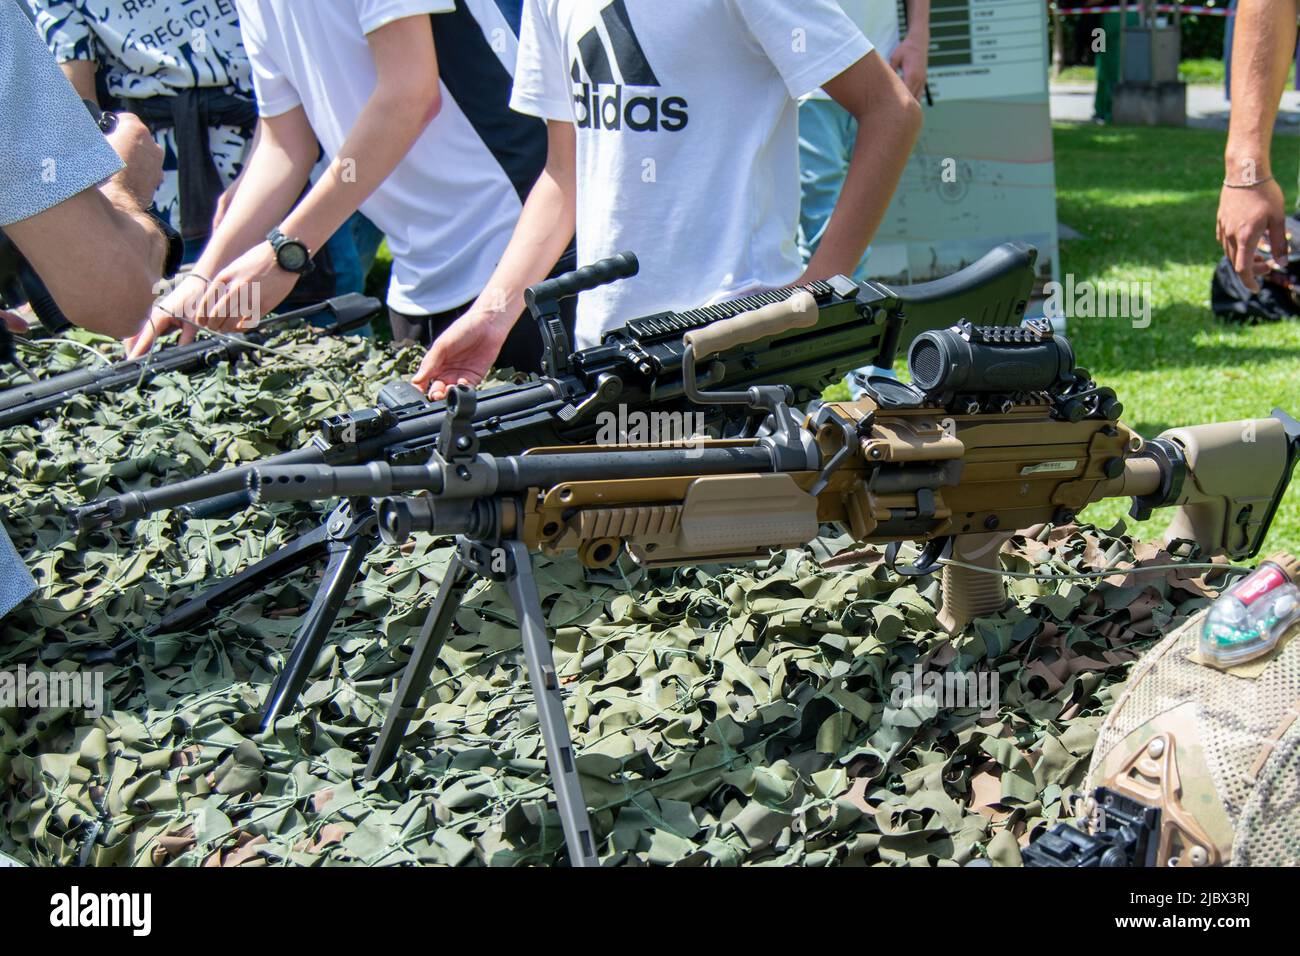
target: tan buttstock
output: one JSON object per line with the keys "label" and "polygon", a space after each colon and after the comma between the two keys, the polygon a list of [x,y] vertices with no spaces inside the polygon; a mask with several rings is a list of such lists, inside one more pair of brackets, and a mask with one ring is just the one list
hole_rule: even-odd
{"label": "tan buttstock", "polygon": [[1232,558],[1246,557],[1258,546],[1258,539],[1287,462],[1288,445],[1283,423],[1273,418],[1170,429],[1161,436],[1181,445],[1187,457],[1188,474],[1176,504],[1180,506],[1167,533],[1167,540],[1182,539],[1195,541],[1207,554],[1225,553]]}
{"label": "tan buttstock", "polygon": [[794,329],[812,327],[818,322],[819,312],[815,297],[807,291],[800,291],[783,301],[724,320],[686,334],[683,341],[694,348],[695,357],[702,360],[739,346]]}

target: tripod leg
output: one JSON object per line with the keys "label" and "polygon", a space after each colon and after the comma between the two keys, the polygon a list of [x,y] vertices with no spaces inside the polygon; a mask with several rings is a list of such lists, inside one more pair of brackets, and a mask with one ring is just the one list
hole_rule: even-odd
{"label": "tripod leg", "polygon": [[507,586],[518,615],[526,663],[541,725],[548,763],[572,866],[598,866],[591,826],[579,776],[576,770],[574,754],[548,634],[527,548],[522,542],[514,541],[504,544],[512,552],[513,564]]}
{"label": "tripod leg", "polygon": [[389,766],[396,755],[411,719],[429,684],[429,680],[464,594],[474,576],[459,555],[453,555],[439,591],[417,638],[411,659],[404,670],[397,692],[366,768],[366,779],[372,779]]}
{"label": "tripod leg", "polygon": [[367,512],[359,515],[346,526],[335,525],[333,517],[329,523],[332,533],[328,547],[329,561],[312,603],[300,626],[285,667],[274,684],[264,706],[261,721],[262,730],[268,730],[297,700],[349,592],[356,580],[365,557],[376,546],[374,512]]}

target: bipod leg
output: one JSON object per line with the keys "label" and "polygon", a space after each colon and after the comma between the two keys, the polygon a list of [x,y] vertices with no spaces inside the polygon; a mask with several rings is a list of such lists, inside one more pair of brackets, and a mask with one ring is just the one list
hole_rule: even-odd
{"label": "bipod leg", "polygon": [[575,867],[598,866],[591,825],[579,776],[576,770],[574,752],[551,648],[548,631],[528,551],[521,541],[504,542],[511,559],[506,584],[518,615],[526,663],[540,721],[548,762],[571,863]]}
{"label": "bipod leg", "polygon": [[411,658],[405,668],[395,696],[378,739],[372,750],[365,774],[367,779],[373,779],[391,764],[396,755],[411,719],[428,686],[431,675],[451,627],[456,610],[475,575],[457,552],[452,557],[435,600],[416,640]]}
{"label": "bipod leg", "polygon": [[368,553],[374,548],[377,538],[377,519],[369,502],[344,503],[338,507],[326,523],[328,563],[319,587],[299,628],[286,665],[274,684],[264,706],[261,721],[262,730],[268,730],[298,699],[320,652]]}

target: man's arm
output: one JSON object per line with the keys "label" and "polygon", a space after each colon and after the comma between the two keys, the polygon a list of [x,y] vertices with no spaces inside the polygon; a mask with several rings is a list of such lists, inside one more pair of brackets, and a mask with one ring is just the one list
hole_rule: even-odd
{"label": "man's arm", "polygon": [[824,86],[825,92],[856,118],[865,135],[858,135],[843,189],[823,238],[801,282],[809,282],[855,271],[885,214],[923,123],[920,105],[893,71],[874,50]]}
{"label": "man's arm", "polygon": [[96,88],[96,71],[97,65],[94,61],[86,60],[70,60],[60,63],[60,68],[78,94],[82,99],[98,103],[98,96]]}
{"label": "man's arm", "polygon": [[148,314],[167,257],[168,245],[159,227],[143,209],[139,193],[151,194],[161,179],[162,152],[151,139],[147,129],[133,116],[123,115],[109,140],[128,166],[98,188],[89,188],[42,212],[6,226],[5,231],[44,282],[62,312],[77,326],[121,339],[137,331],[142,317]]}
{"label": "man's arm", "polygon": [[455,384],[478,385],[492,366],[512,328],[525,309],[524,290],[546,278],[574,236],[576,225],[576,131],[572,122],[548,121],[548,153],[546,167],[530,192],[510,242],[486,288],[468,312],[449,327],[429,349],[414,379],[414,384],[440,401]]}
{"label": "man's arm", "polygon": [[[297,107],[285,114],[260,120],[256,139],[241,176],[240,185],[198,261],[167,296],[156,305],[145,324],[131,331],[137,333],[126,341],[127,358],[138,358],[150,352],[158,338],[179,327],[174,315],[193,322],[200,316],[202,300],[209,288],[207,280],[219,276],[222,269],[264,239],[303,192],[320,151],[303,108]],[[192,341],[196,335],[195,325],[187,324],[182,327],[181,343]]]}
{"label": "man's arm", "polygon": [[[246,320],[260,317],[240,315],[239,303],[251,300],[240,289],[260,286],[263,311],[272,309],[290,293],[298,277],[281,269],[264,235],[277,225],[285,235],[299,239],[313,252],[318,251],[392,173],[441,109],[439,73],[430,17],[422,15],[398,19],[369,33],[367,39],[377,72],[377,86],[349,135],[323,175],[299,205],[283,220],[268,222],[257,241],[248,245],[243,256],[213,276],[217,281],[205,294],[198,314],[200,323],[216,329],[233,329]],[[237,194],[231,211],[245,203],[246,182]]]}
{"label": "man's arm", "polygon": [[1233,49],[1232,104],[1228,141],[1225,153],[1225,173],[1217,219],[1217,238],[1244,284],[1254,292],[1260,287],[1255,276],[1268,270],[1264,260],[1255,255],[1261,238],[1267,233],[1275,262],[1285,264],[1287,256],[1283,191],[1272,175],[1271,144],[1277,114],[1296,43],[1297,29],[1297,3],[1292,0],[1241,0],[1237,10]]}
{"label": "man's arm", "polygon": [[908,0],[907,7],[908,34],[890,54],[889,63],[894,70],[901,70],[904,83],[913,96],[919,100],[924,90],[927,78],[930,35],[930,0]]}

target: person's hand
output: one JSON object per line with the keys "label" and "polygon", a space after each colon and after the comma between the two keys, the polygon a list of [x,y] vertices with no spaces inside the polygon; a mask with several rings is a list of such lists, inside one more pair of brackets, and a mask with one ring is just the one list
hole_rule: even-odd
{"label": "person's hand", "polygon": [[929,39],[911,33],[894,50],[889,57],[890,67],[901,72],[902,80],[914,97],[920,100],[927,81]]}
{"label": "person's hand", "polygon": [[127,167],[114,177],[133,198],[137,200],[142,208],[146,208],[152,203],[154,195],[162,182],[164,152],[153,139],[147,127],[138,117],[130,113],[117,113],[116,129],[105,137]]}
{"label": "person's hand", "polygon": [[1258,252],[1260,240],[1267,235],[1271,251],[1272,261],[1280,267],[1285,267],[1289,252],[1285,221],[1284,196],[1276,180],[1270,179],[1250,188],[1222,187],[1217,219],[1216,237],[1244,285],[1252,292],[1259,291],[1258,277],[1270,271],[1270,261]]}
{"label": "person's hand", "polygon": [[159,339],[178,328],[182,329],[179,344],[188,344],[196,339],[197,331],[195,325],[181,322],[176,318],[189,319],[197,312],[198,304],[207,288],[207,281],[196,275],[191,274],[181,277],[169,293],[156,303],[149,317],[136,334],[124,341],[127,359],[131,360],[140,358],[150,353]]}
{"label": "person's hand", "polygon": [[30,329],[28,323],[19,316],[8,311],[0,310],[0,321],[10,332],[21,335],[25,335],[29,333]]}
{"label": "person's hand", "polygon": [[501,312],[470,311],[452,323],[433,344],[425,356],[412,382],[435,401],[444,399],[449,389],[456,385],[476,386],[481,383],[497,359],[513,325]]}
{"label": "person's hand", "polygon": [[300,277],[279,267],[273,247],[266,241],[254,247],[214,277],[213,283],[206,289],[193,318],[199,325],[221,332],[254,329],[265,315],[286,299]]}

